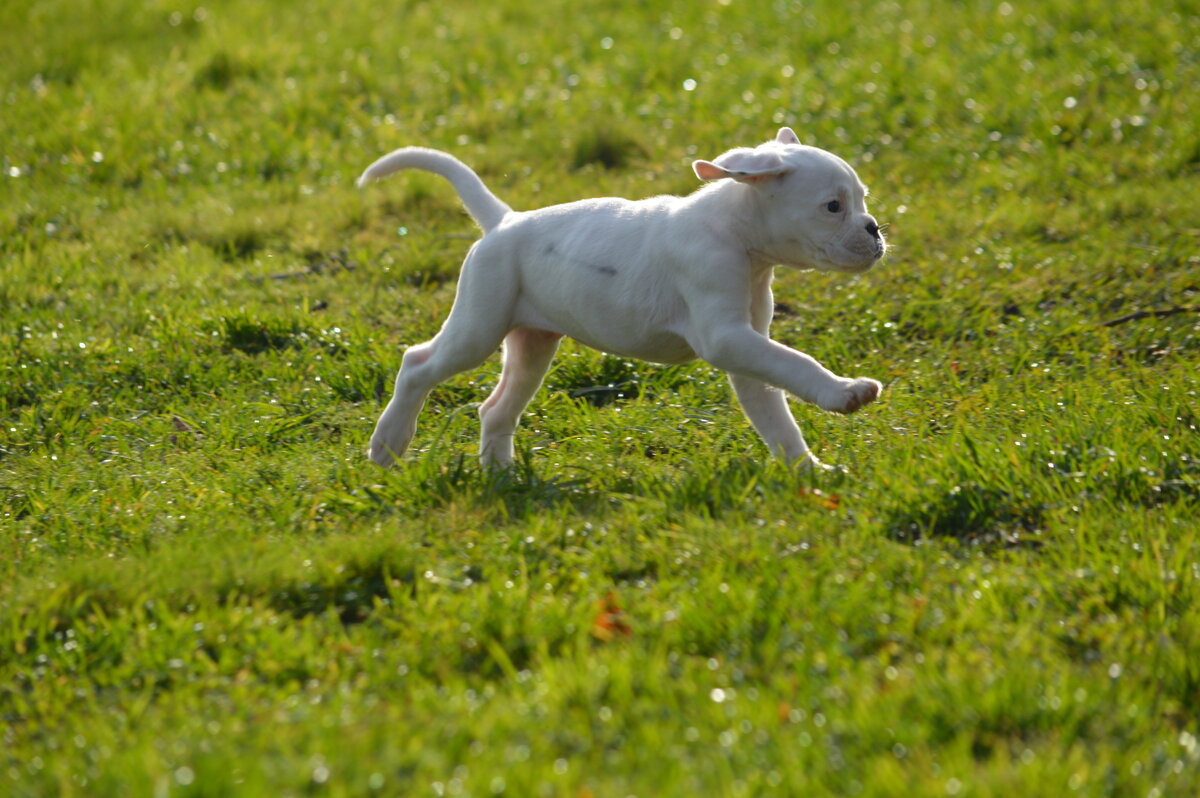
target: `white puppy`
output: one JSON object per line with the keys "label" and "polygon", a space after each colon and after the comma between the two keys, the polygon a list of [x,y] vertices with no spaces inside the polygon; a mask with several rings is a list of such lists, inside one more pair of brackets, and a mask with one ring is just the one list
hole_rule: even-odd
{"label": "white puppy", "polygon": [[875,219],[866,211],[865,188],[849,164],[826,151],[801,144],[792,130],[783,127],[776,139],[754,148],[734,148],[712,161],[693,162],[697,177],[714,182],[686,197],[662,196],[636,201],[614,198],[589,199],[527,212],[513,211],[491,193],[472,170],[448,154],[424,148],[402,148],[374,162],[359,179],[359,186],[405,168],[426,170],[448,178],[485,235],[473,245],[462,268],[455,303],[438,335],[405,351],[393,395],[372,433],[370,458],[386,467],[411,445],[419,413],[431,388],[455,374],[479,366],[503,341],[503,368],[497,387],[478,410],[482,424],[480,457],[486,465],[508,465],[514,456],[513,435],[522,412],[540,386],[563,335],[605,352],[668,364],[700,358],[725,371],[748,418],[773,453],[788,460],[817,464],[790,412],[784,391],[829,411],[849,414],[876,399],[882,387],[876,380],[840,378],[806,354],[772,341],[767,335],[774,308],[771,286],[773,266],[864,273],[884,255],[886,246]]}

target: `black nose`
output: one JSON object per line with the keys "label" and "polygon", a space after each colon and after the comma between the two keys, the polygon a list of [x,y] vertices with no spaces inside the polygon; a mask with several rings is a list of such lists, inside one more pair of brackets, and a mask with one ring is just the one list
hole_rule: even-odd
{"label": "black nose", "polygon": [[866,231],[874,237],[879,237],[880,229],[879,225],[873,220],[872,220],[866,224]]}

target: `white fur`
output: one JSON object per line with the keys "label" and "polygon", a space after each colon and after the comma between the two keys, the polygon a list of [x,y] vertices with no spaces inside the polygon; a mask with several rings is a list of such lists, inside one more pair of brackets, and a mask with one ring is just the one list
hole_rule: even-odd
{"label": "white fur", "polygon": [[431,388],[454,374],[477,367],[503,342],[503,370],[497,387],[480,408],[483,463],[503,466],[513,459],[513,435],[522,411],[540,386],[563,334],[602,351],[662,363],[682,363],[698,357],[727,372],[745,413],[774,455],[816,464],[790,412],[783,391],[830,411],[849,414],[876,399],[882,387],[875,379],[838,377],[808,355],[772,341],[767,335],[774,308],[771,286],[774,264],[860,274],[881,259],[887,247],[865,204],[866,190],[848,164],[828,152],[801,144],[791,129],[783,128],[775,140],[692,164],[698,177],[714,182],[685,197],[663,196],[637,201],[613,198],[591,199],[518,213],[495,197],[472,170],[448,154],[423,148],[402,148],[378,160],[363,173],[359,186],[407,167],[431,171],[448,179],[485,233],[465,259],[452,312],[435,338],[405,351],[392,398],[379,419],[371,440],[370,458],[384,467],[406,451],[414,435],[417,417]]}

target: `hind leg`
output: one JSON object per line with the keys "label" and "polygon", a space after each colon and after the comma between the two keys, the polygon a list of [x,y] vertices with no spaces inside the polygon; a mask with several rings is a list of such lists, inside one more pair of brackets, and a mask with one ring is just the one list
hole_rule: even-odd
{"label": "hind leg", "polygon": [[[370,457],[377,465],[388,466],[406,451],[415,433],[417,418],[430,391],[439,383],[458,373],[477,367],[498,347],[509,329],[511,301],[516,287],[495,279],[481,279],[472,264],[476,261],[474,250],[465,263],[454,305],[440,332],[430,341],[409,348],[404,354],[392,397],[379,419],[371,438]],[[498,263],[484,264],[493,269],[490,278],[496,278]]]}
{"label": "hind leg", "polygon": [[503,368],[498,385],[479,409],[481,424],[480,458],[484,465],[505,466],[513,461],[514,451],[513,437],[521,414],[539,388],[557,350],[560,334],[518,326],[505,337]]}

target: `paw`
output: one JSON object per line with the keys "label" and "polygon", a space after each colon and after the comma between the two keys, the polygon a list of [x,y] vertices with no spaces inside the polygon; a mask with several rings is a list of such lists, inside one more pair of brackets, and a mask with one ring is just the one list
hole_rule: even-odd
{"label": "paw", "polygon": [[867,378],[842,379],[839,386],[829,394],[827,400],[820,403],[821,409],[844,414],[852,413],[877,399],[882,389],[881,385],[878,381]]}
{"label": "paw", "polygon": [[394,457],[391,449],[380,442],[373,439],[368,452],[369,459],[379,466],[384,467],[390,467],[394,462]]}
{"label": "paw", "polygon": [[480,458],[481,466],[487,470],[500,471],[510,467],[513,463],[515,454],[512,434],[485,437],[481,439]]}
{"label": "paw", "polygon": [[845,469],[841,467],[828,464],[821,461],[810,451],[802,457],[795,461],[796,467],[802,471],[810,471],[814,473],[835,472],[844,473]]}
{"label": "paw", "polygon": [[399,440],[391,439],[377,431],[372,437],[368,454],[369,458],[376,464],[382,467],[388,467],[394,464],[397,459],[405,453],[411,438],[407,438]]}
{"label": "paw", "polygon": [[368,456],[373,462],[382,467],[389,467],[406,452],[415,434],[415,417],[408,423],[404,423],[403,416],[394,410],[394,405],[390,403],[379,419],[371,436]]}

